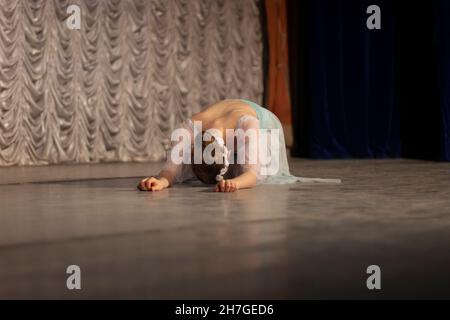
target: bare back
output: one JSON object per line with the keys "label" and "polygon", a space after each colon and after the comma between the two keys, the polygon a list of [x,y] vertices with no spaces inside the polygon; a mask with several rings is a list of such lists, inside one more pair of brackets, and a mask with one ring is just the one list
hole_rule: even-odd
{"label": "bare back", "polygon": [[204,110],[192,116],[192,121],[202,121],[203,130],[207,130],[212,128],[223,129],[235,129],[237,125],[238,119],[244,115],[258,116],[257,115],[254,109],[246,103],[240,100],[234,99],[227,99],[214,104],[208,107]]}

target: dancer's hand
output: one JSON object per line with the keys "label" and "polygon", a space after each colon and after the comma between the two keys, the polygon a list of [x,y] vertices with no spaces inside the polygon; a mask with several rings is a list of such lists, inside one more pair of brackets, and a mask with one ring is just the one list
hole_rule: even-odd
{"label": "dancer's hand", "polygon": [[236,182],[231,179],[232,180],[223,180],[217,183],[217,184],[214,190],[216,192],[234,192],[238,190],[239,188]]}
{"label": "dancer's hand", "polygon": [[162,190],[167,187],[166,182],[164,178],[159,179],[154,177],[148,177],[142,180],[141,180],[138,186],[138,189],[142,191],[158,191]]}

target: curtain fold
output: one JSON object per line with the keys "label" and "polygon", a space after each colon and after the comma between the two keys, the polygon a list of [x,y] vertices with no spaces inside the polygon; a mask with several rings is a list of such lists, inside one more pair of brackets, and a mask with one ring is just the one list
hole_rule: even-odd
{"label": "curtain fold", "polygon": [[[170,132],[180,121],[210,104],[225,98],[242,98],[262,103],[263,91],[262,27],[260,20],[260,0],[76,0],[70,1],[48,0],[0,0],[0,166],[13,165],[30,165],[69,162],[84,163],[107,161],[156,161],[164,158]],[[79,5],[81,12],[81,30],[70,30],[65,23],[68,5]]]}

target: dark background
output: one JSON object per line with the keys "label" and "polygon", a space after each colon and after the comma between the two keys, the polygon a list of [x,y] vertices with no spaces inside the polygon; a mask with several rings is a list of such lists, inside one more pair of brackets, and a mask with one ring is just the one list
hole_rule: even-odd
{"label": "dark background", "polygon": [[[448,20],[450,13],[450,0],[419,1],[408,3],[404,1],[328,0],[288,0],[287,5],[289,40],[289,51],[294,142],[291,155],[318,158],[374,158],[397,157],[450,161],[450,47],[450,26]],[[381,8],[381,30],[370,30],[366,27],[367,7],[374,4]]]}

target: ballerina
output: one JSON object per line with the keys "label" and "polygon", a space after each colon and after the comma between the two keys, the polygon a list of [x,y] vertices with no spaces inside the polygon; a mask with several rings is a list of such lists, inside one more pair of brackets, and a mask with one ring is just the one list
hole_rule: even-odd
{"label": "ballerina", "polygon": [[143,191],[160,191],[176,183],[181,183],[195,179],[207,184],[215,184],[214,191],[219,192],[232,192],[242,189],[251,188],[260,184],[281,184],[301,182],[313,182],[340,183],[340,179],[325,179],[296,177],[290,173],[287,158],[284,135],[280,121],[272,112],[251,101],[239,99],[228,99],[216,103],[186,120],[182,124],[172,135],[172,146],[167,155],[166,163],[158,175],[145,178],[140,181],[138,188]]}

